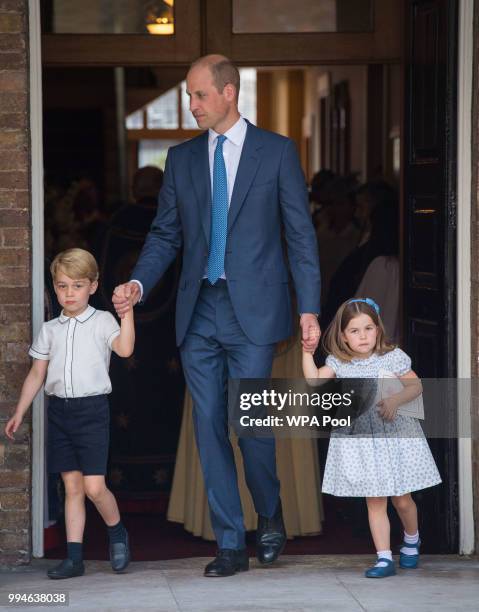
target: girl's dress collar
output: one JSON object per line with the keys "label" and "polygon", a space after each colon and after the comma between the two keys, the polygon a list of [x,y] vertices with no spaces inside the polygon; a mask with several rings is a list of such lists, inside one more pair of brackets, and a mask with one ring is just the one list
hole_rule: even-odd
{"label": "girl's dress collar", "polygon": [[362,365],[364,366],[369,365],[374,362],[377,358],[378,357],[376,353],[373,353],[370,357],[366,358],[353,358],[351,361],[352,364],[357,365]]}

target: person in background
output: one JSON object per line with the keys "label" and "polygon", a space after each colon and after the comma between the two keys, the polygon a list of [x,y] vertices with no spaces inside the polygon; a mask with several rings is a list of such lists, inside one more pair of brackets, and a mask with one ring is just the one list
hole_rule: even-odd
{"label": "person in background", "polygon": [[355,219],[355,202],[354,195],[358,185],[354,176],[330,178],[321,190],[321,199],[323,206],[322,222],[317,231],[318,242],[321,247],[319,252],[322,278],[322,304],[326,303],[331,279],[342,262],[358,245],[360,236],[360,229]]}

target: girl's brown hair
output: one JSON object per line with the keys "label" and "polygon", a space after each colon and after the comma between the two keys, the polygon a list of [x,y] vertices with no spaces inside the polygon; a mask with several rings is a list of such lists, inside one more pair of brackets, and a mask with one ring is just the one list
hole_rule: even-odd
{"label": "girl's brown hair", "polygon": [[381,356],[397,347],[387,340],[384,326],[379,315],[373,306],[363,301],[354,301],[348,300],[341,305],[331,323],[328,327],[323,338],[322,344],[325,352],[343,361],[350,362],[356,355],[349,347],[343,338],[343,333],[352,319],[362,314],[369,315],[378,330],[376,345],[374,352]]}

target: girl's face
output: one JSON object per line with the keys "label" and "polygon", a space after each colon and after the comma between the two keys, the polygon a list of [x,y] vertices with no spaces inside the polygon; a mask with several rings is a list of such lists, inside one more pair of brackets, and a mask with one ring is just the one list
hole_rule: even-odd
{"label": "girl's face", "polygon": [[359,356],[365,358],[370,356],[373,352],[376,346],[378,332],[378,328],[375,324],[370,316],[364,313],[362,313],[352,319],[342,333],[342,337],[351,350]]}

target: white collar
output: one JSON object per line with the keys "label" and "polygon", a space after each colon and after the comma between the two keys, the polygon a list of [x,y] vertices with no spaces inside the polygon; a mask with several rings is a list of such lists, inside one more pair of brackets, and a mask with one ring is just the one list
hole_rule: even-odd
{"label": "white collar", "polygon": [[[239,119],[237,121],[228,131],[224,133],[224,136],[235,145],[239,146],[243,143],[247,129],[247,124],[244,118],[240,115]],[[209,143],[212,144],[219,135],[216,131],[210,128],[209,131]]]}
{"label": "white collar", "polygon": [[83,323],[91,317],[97,310],[90,305],[88,305],[86,309],[79,315],[75,317],[70,317],[65,315],[62,309],[61,313],[58,318],[60,323],[64,323],[68,321],[73,318],[77,320],[78,322]]}

